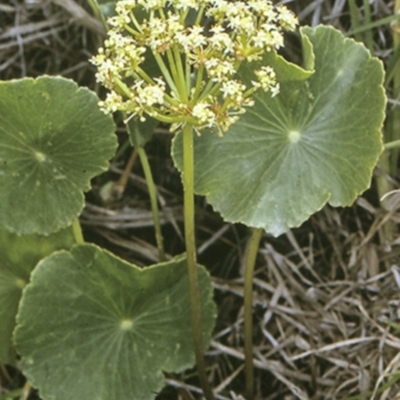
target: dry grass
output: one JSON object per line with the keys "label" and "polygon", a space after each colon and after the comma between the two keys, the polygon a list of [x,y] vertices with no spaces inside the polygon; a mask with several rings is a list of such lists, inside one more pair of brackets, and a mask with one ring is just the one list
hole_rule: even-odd
{"label": "dry grass", "polygon": [[[399,307],[400,267],[393,263],[386,270],[385,261],[389,261],[388,253],[373,242],[361,231],[349,232],[340,212],[327,208],[312,219],[314,226],[312,233],[305,230],[287,234],[287,245],[293,249],[282,253],[267,238],[260,251],[260,262],[255,281],[256,293],[254,305],[258,324],[254,362],[258,370],[259,399],[343,399],[349,396],[372,390],[399,367],[400,340],[389,323],[400,321]],[[239,310],[237,320],[217,333],[212,345],[215,352],[243,360],[241,329],[241,318]],[[240,298],[242,294],[242,278],[231,281],[216,281],[216,289],[225,293],[231,293]],[[325,236],[321,246],[315,235]],[[396,391],[395,387],[387,398],[393,400]],[[303,237],[304,246],[298,243],[296,237]],[[395,260],[393,253],[390,261]]]}
{"label": "dry grass", "polygon": [[88,68],[88,58],[91,52],[101,40],[102,25],[89,14],[81,5],[86,2],[82,1],[78,3],[72,0],[55,1],[45,0],[27,0],[23,1],[5,0],[0,3],[0,79],[14,79],[26,76],[36,76],[44,74],[54,75],[56,74],[75,79],[82,84],[93,83],[93,75]]}
{"label": "dry grass", "polygon": [[[384,391],[380,390],[400,367],[400,339],[395,324],[400,324],[400,252],[398,235],[391,243],[382,241],[382,227],[387,220],[399,224],[398,197],[393,195],[391,211],[381,210],[373,188],[350,209],[338,210],[327,207],[302,227],[276,239],[265,235],[260,249],[255,280],[254,316],[255,326],[255,364],[258,399],[309,400],[344,399],[367,392],[363,399],[400,399],[400,385],[396,384]],[[84,1],[36,0],[8,0],[0,3],[0,78],[9,79],[45,74],[60,74],[94,88],[93,70],[86,61],[102,39],[102,27],[89,13]],[[226,225],[200,199],[198,203],[200,257],[212,270],[220,315],[208,356],[211,377],[220,399],[239,399],[243,388],[243,346],[242,327],[243,281],[240,264],[246,231],[243,227]],[[152,241],[149,205],[140,167],[136,165],[129,176],[126,194],[105,204],[98,195],[109,179],[119,179],[127,158],[123,155],[113,162],[110,175],[104,180],[97,181],[94,192],[82,217],[87,235],[95,240],[102,241],[122,256],[140,264],[156,261],[157,253]],[[170,240],[168,251],[172,254],[182,251],[181,230],[181,203],[179,179],[168,158],[168,136],[160,131],[149,151],[158,184],[164,228],[176,238]],[[351,29],[347,0],[288,1],[298,14],[303,25],[331,24],[344,31]],[[190,399],[198,393],[197,382],[188,374],[169,378],[169,387],[159,395],[160,399]],[[392,41],[389,25],[383,25],[373,31],[375,54],[385,61],[390,57]],[[378,20],[393,13],[393,1],[371,0],[372,20]],[[291,49],[294,55],[300,53],[294,44]]]}

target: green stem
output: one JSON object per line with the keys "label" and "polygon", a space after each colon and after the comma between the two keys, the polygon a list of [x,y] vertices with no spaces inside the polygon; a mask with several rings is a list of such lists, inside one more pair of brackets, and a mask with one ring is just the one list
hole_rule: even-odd
{"label": "green stem", "polygon": [[186,84],[188,100],[191,96],[192,84],[192,69],[190,64],[189,59],[186,55],[185,58],[185,70]]}
{"label": "green stem", "polygon": [[253,287],[254,269],[260,241],[263,233],[263,228],[257,228],[253,230],[248,246],[246,254],[245,274],[244,293],[244,338],[245,360],[246,392],[246,400],[254,400],[254,378],[253,355],[253,323],[252,319],[253,313]]}
{"label": "green stem", "polygon": [[180,10],[179,13],[179,20],[183,25],[187,25],[186,24],[185,22],[187,17],[189,13],[189,8],[188,8],[184,11]]}
{"label": "green stem", "polygon": [[[398,108],[394,107],[388,114],[384,134],[385,150],[391,149],[391,152],[385,152],[380,156],[379,165],[381,172],[377,179],[377,186],[379,198],[381,198],[387,193],[395,189],[392,182],[388,177],[396,176],[398,152],[397,147],[400,140],[399,132],[400,126],[400,118],[398,112]],[[393,241],[397,231],[397,227],[394,221],[388,220],[383,226],[381,232],[381,237],[382,241],[389,243]],[[392,84],[392,93],[395,99],[400,93],[400,73],[397,66],[393,75]],[[400,32],[399,34],[400,23],[393,24],[393,36],[394,54],[396,54],[396,49],[400,44]],[[400,0],[396,0],[394,11],[395,16],[400,9]],[[385,199],[380,202],[383,209],[387,208],[387,199]]]}
{"label": "green stem", "polygon": [[202,88],[202,84],[204,69],[204,65],[200,65],[197,71],[196,80],[195,90],[190,103],[190,106],[193,107],[196,103],[200,94]]}
{"label": "green stem", "polygon": [[128,32],[133,36],[136,38],[140,37],[141,35],[141,33],[135,30],[128,25],[124,25],[124,29]]}
{"label": "green stem", "polygon": [[156,240],[159,256],[160,261],[166,261],[161,228],[158,205],[157,201],[156,188],[154,182],[153,177],[146,153],[142,147],[138,146],[136,149],[141,161],[142,166],[143,170],[149,193],[151,205],[153,219],[155,230],[155,234]]}
{"label": "green stem", "polygon": [[200,25],[202,19],[204,14],[205,8],[205,6],[201,6],[201,7],[198,12],[197,15],[195,23],[195,25]]}
{"label": "green stem", "polygon": [[[369,0],[364,0],[364,25],[370,26],[371,22],[371,12],[370,7]],[[365,42],[366,46],[370,51],[372,55],[373,53],[373,43],[372,28],[365,32]]]}
{"label": "green stem", "polygon": [[[349,37],[350,36],[354,36],[355,38],[359,36],[359,34],[378,27],[385,25],[387,25],[396,20],[399,20],[400,16],[394,15],[391,16],[385,17],[371,23],[367,25],[363,25],[351,30],[351,31],[346,31],[345,36]],[[361,40],[358,41],[362,41],[362,38]]]}
{"label": "green stem", "polygon": [[179,81],[179,88],[181,92],[181,98],[182,102],[187,103],[188,99],[188,96],[190,92],[190,87],[191,86],[187,87],[187,81],[185,73],[183,67],[182,62],[182,58],[177,47],[175,45],[172,50],[175,62],[175,64],[177,68],[178,78],[177,85]]}
{"label": "green stem", "polygon": [[31,384],[27,381],[24,385],[22,389],[22,393],[20,397],[20,400],[27,400],[30,394],[32,388]]}
{"label": "green stem", "polygon": [[211,90],[211,89],[217,84],[210,79],[209,79],[206,85],[202,91],[200,95],[198,100],[200,101],[204,98],[206,98],[209,94]]}
{"label": "green stem", "polygon": [[364,392],[360,394],[353,396],[345,398],[344,400],[359,400],[363,399],[372,395],[375,399],[375,396],[373,395],[377,395],[382,393],[393,386],[400,378],[400,374],[397,372],[395,372],[387,376],[392,377],[388,382],[384,384],[379,388],[375,391],[372,391]]}
{"label": "green stem", "polygon": [[85,243],[82,232],[78,217],[72,222],[72,228],[75,240],[77,244],[81,244]]}
{"label": "green stem", "polygon": [[0,372],[7,382],[8,383],[12,383],[13,379],[8,372],[5,366],[1,361],[0,364]]}
{"label": "green stem", "polygon": [[384,144],[384,150],[394,149],[396,148],[400,148],[400,138],[399,140],[395,140]]}
{"label": "green stem", "polygon": [[172,78],[170,73],[160,54],[154,51],[153,54],[158,66],[160,69],[163,75],[171,90],[174,91],[179,97],[179,92],[176,86],[173,78]]}
{"label": "green stem", "polygon": [[[388,116],[387,126],[391,131],[390,136],[390,140],[397,141],[395,140],[400,140],[400,119],[399,106],[395,105],[391,111]],[[398,59],[393,74],[393,84],[392,93],[393,99],[398,101],[400,97],[400,62]],[[399,51],[400,47],[400,22],[398,21],[392,26],[393,34],[393,47],[394,53],[392,57]],[[390,171],[392,176],[396,176],[399,153],[398,149],[396,149],[391,152],[391,160]],[[396,0],[394,10],[394,15],[399,15],[400,9],[400,0]]]}
{"label": "green stem", "polygon": [[116,77],[114,77],[114,81],[117,85],[117,86],[120,90],[126,97],[130,99],[132,96],[131,90],[129,89],[127,85],[118,78]]}
{"label": "green stem", "polygon": [[186,123],[183,128],[183,176],[184,198],[185,243],[186,247],[191,309],[191,316],[192,330],[198,373],[201,385],[205,396],[207,400],[215,400],[207,378],[206,373],[205,362],[203,354],[203,343],[201,319],[201,310],[197,270],[196,250],[195,243],[194,208],[194,161],[193,138],[192,125]]}
{"label": "green stem", "polygon": [[134,72],[133,73],[133,77],[136,79],[142,79],[146,82],[152,85],[156,84],[155,83],[154,79],[152,78],[138,65]]}
{"label": "green stem", "polygon": [[[379,174],[376,178],[377,187],[378,195],[380,199],[384,198],[385,199],[380,201],[380,205],[384,210],[388,210],[388,199],[384,196],[395,189],[392,182],[388,177],[390,176],[390,158],[389,152],[385,152],[381,154],[378,164],[379,166]],[[380,235],[382,243],[392,243],[395,233],[397,229],[396,226],[392,220],[388,220],[382,227],[380,231]]]}
{"label": "green stem", "polygon": [[[351,19],[352,27],[352,31],[353,31],[360,28],[361,27],[358,14],[358,9],[355,0],[349,0],[349,6]],[[354,33],[354,36],[357,41],[362,42],[362,35],[359,33]]]}
{"label": "green stem", "polygon": [[141,24],[137,21],[136,17],[132,11],[130,13],[130,17],[131,21],[135,27],[138,31],[138,32],[143,33],[142,30]]}
{"label": "green stem", "polygon": [[97,1],[93,0],[88,0],[88,3],[92,9],[93,12],[96,17],[101,21],[102,21],[104,28],[106,28],[106,22],[103,14],[100,10]]}
{"label": "green stem", "polygon": [[170,115],[165,115],[158,111],[153,108],[151,116],[155,119],[159,120],[159,121],[167,123],[172,124],[180,122],[196,123],[196,118],[192,117],[177,115],[176,114],[169,116]]}
{"label": "green stem", "polygon": [[167,57],[168,61],[168,65],[172,74],[173,80],[175,84],[179,94],[182,98],[182,92],[181,94],[182,89],[180,86],[180,81],[178,73],[176,64],[171,49],[168,49],[166,52]]}

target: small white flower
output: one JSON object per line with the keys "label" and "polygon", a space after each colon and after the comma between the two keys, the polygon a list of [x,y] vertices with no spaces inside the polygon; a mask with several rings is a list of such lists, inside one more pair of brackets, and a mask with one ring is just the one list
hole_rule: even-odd
{"label": "small white flower", "polygon": [[[297,20],[293,13],[284,6],[274,6],[272,0],[116,0],[116,15],[109,20],[110,30],[103,47],[91,61],[98,68],[96,79],[109,89],[110,93],[101,104],[103,111],[112,112],[119,110],[126,113],[128,117],[137,116],[143,121],[146,115],[151,115],[177,128],[187,123],[194,124],[194,129],[215,128],[220,136],[255,102],[249,96],[257,89],[268,90],[273,97],[280,91],[275,72],[271,67],[265,66],[255,71],[257,78],[250,89],[237,75],[237,70],[242,63],[260,59],[265,52],[274,51],[283,45],[283,31],[295,29]],[[206,34],[199,24],[185,25],[187,13],[200,11],[213,22]],[[144,56],[152,52],[163,77],[154,79],[143,67]],[[137,20],[135,7],[140,7],[140,12],[147,11],[147,16]]]}
{"label": "small white flower", "polygon": [[218,136],[223,136],[223,132],[225,132],[229,130],[230,126],[236,123],[239,119],[240,118],[236,115],[229,115],[225,116],[218,121],[219,122],[218,127],[221,129],[217,132]]}
{"label": "small white flower", "polygon": [[131,10],[138,5],[136,0],[120,0],[118,1],[117,1],[115,6],[116,14],[119,15],[128,15]]}
{"label": "small white flower", "polygon": [[184,12],[188,10],[190,8],[197,10],[200,6],[201,5],[199,1],[197,0],[168,0],[168,3],[172,6],[177,10],[180,10]]}
{"label": "small white flower", "polygon": [[115,28],[122,29],[124,28],[124,26],[130,23],[130,18],[128,14],[129,13],[123,14],[122,13],[110,18],[107,21],[109,25]]}
{"label": "small white flower", "polygon": [[272,97],[274,97],[279,94],[280,88],[280,87],[279,83],[275,83],[275,84],[270,86],[271,96]]}
{"label": "small white flower", "polygon": [[267,2],[263,0],[249,0],[247,3],[249,7],[255,11],[260,16],[266,17],[270,19],[274,18],[276,14],[273,9],[273,5],[269,2]]}
{"label": "small white flower", "polygon": [[192,111],[192,115],[196,118],[198,119],[198,121],[199,125],[204,126],[211,127],[215,124],[216,116],[214,112],[210,109],[210,104],[207,102],[199,102],[193,107]]}
{"label": "small white flower", "polygon": [[256,33],[251,39],[250,43],[251,43],[256,47],[262,50],[268,50],[272,48],[276,48],[277,49],[281,47],[283,43],[283,39],[282,35],[278,32],[273,30],[259,29]]}
{"label": "small white flower", "polygon": [[233,60],[229,59],[224,59],[222,60],[218,58],[212,58],[205,61],[205,65],[208,73],[211,79],[216,82],[222,82],[228,79],[236,73],[234,65]]}
{"label": "small white flower", "polygon": [[254,72],[258,79],[258,82],[252,82],[254,86],[261,89],[266,92],[271,91],[272,97],[276,96],[279,92],[279,85],[276,81],[276,74],[274,70],[269,66],[263,66],[258,70],[254,71]]}
{"label": "small white flower", "polygon": [[124,102],[122,96],[113,91],[109,91],[111,92],[107,93],[106,98],[104,101],[100,101],[99,104],[100,109],[106,114],[109,114],[115,112],[120,109],[120,105]]}
{"label": "small white flower", "polygon": [[226,33],[223,27],[217,25],[209,31],[214,34],[208,38],[208,42],[213,49],[220,51],[225,55],[228,54],[233,53],[234,45],[233,41],[228,33]]}
{"label": "small white flower", "polygon": [[244,99],[244,93],[247,87],[243,83],[237,80],[229,80],[222,83],[220,90],[224,99],[228,99],[230,104],[234,108],[239,108],[242,106]]}
{"label": "small white flower", "polygon": [[187,37],[190,45],[190,49],[191,51],[195,50],[195,49],[203,46],[206,45],[206,39],[204,35],[203,34],[203,27],[196,26],[192,26],[194,27],[189,28],[189,33]]}
{"label": "small white flower", "polygon": [[229,2],[225,0],[212,0],[211,2],[211,6],[212,7],[207,10],[206,15],[210,17],[214,17],[218,22],[225,15],[229,4]]}
{"label": "small white flower", "polygon": [[144,105],[146,107],[150,107],[156,104],[163,104],[164,89],[157,85],[148,85],[138,90],[138,94],[140,99],[140,103]]}
{"label": "small white flower", "polygon": [[284,6],[280,6],[279,9],[278,22],[282,27],[283,29],[288,30],[294,30],[298,23],[298,20],[296,16],[288,9]]}
{"label": "small white flower", "polygon": [[146,9],[147,11],[152,10],[163,8],[166,6],[166,0],[137,0],[137,3]]}

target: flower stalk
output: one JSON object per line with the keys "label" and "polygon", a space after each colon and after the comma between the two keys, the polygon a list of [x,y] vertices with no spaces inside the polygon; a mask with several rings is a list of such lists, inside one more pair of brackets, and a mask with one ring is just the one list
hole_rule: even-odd
{"label": "flower stalk", "polygon": [[82,232],[81,226],[78,218],[77,218],[73,220],[72,224],[72,228],[74,237],[77,244],[81,244],[85,243],[84,238]]}
{"label": "flower stalk", "polygon": [[205,362],[203,354],[203,340],[202,333],[201,312],[200,295],[197,272],[197,263],[195,239],[194,208],[194,192],[193,188],[194,178],[194,167],[193,134],[191,124],[186,124],[183,129],[183,163],[184,167],[183,176],[184,198],[184,212],[185,234],[185,240],[187,260],[191,309],[192,331],[195,350],[196,361],[200,382],[205,396],[207,400],[213,400],[214,398],[206,374]]}
{"label": "flower stalk", "polygon": [[252,232],[246,253],[245,270],[244,301],[244,339],[245,361],[246,391],[246,400],[254,400],[254,378],[253,355],[253,288],[254,269],[260,241],[263,233],[263,228],[255,228]]}
{"label": "flower stalk", "polygon": [[162,235],[157,196],[156,188],[151,170],[146,153],[143,147],[139,146],[138,145],[137,150],[142,166],[149,193],[150,201],[152,212],[153,220],[155,231],[155,236],[158,252],[160,262],[166,261],[165,252],[163,242],[163,235]]}

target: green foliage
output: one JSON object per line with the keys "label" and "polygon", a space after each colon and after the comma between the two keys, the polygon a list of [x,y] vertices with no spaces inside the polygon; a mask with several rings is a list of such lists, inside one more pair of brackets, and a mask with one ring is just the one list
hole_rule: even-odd
{"label": "green foliage", "polygon": [[[83,191],[90,189],[89,179],[106,169],[116,147],[113,119],[103,114],[97,106],[99,99],[94,93],[61,77],[42,77],[0,83],[0,160],[1,164],[0,225],[7,229],[0,232],[0,361],[12,364],[15,360],[15,350],[11,338],[18,309],[18,326],[15,337],[24,372],[33,384],[40,389],[42,399],[98,398],[110,399],[130,398],[152,399],[164,383],[162,371],[179,371],[193,366],[194,358],[190,314],[186,260],[182,257],[142,270],[93,245],[80,245],[67,252],[75,240],[80,240],[71,227],[60,231],[78,216],[83,206]],[[212,284],[203,266],[197,268],[200,275],[204,345],[208,345],[215,320],[215,307],[212,301]]]}
{"label": "green foliage", "polygon": [[12,364],[15,362],[15,351],[11,341],[12,332],[15,325],[15,320],[22,291],[25,286],[29,281],[31,272],[39,260],[57,250],[70,248],[74,241],[71,227],[48,236],[30,235],[18,236],[0,228],[0,321],[3,321],[0,325],[0,361],[5,363]]}
{"label": "green foliage", "polygon": [[[43,76],[0,83],[0,333],[0,360],[9,363],[15,362],[15,350],[11,343],[12,330],[23,372],[44,400],[95,399],[153,399],[164,384],[163,372],[181,371],[194,365],[194,360],[190,308],[189,283],[186,258],[182,257],[141,269],[94,245],[78,244],[71,248],[73,237],[69,225],[79,216],[84,204],[84,192],[90,189],[90,179],[104,171],[117,146],[112,118],[99,111],[97,95],[65,78]],[[263,65],[273,66],[280,85],[280,94],[275,97],[261,91],[254,93],[255,103],[222,138],[208,131],[195,138],[195,190],[206,197],[225,220],[262,228],[275,235],[299,225],[328,202],[334,206],[349,205],[369,186],[373,169],[382,151],[381,128],[383,123],[385,102],[382,65],[360,44],[348,39],[331,27],[301,28],[305,68],[291,64],[273,51],[267,52],[262,61],[240,69],[238,77],[248,84],[255,79],[254,70]],[[210,277],[202,266],[195,267],[194,228],[189,224],[193,215],[185,210],[185,226],[190,233],[193,265],[199,276],[203,345],[205,349],[210,340],[216,314]],[[130,120],[131,142],[141,148],[150,138],[156,122],[148,118],[145,124]],[[182,135],[177,135],[173,149],[174,162],[182,170]],[[98,0],[102,15],[109,15],[115,2]],[[151,77],[157,76],[154,59],[148,58],[143,67]],[[193,167],[188,156],[186,178]],[[189,140],[192,127],[188,123],[185,127]],[[185,186],[187,194],[193,182]],[[192,72],[188,66],[188,83]],[[18,326],[14,331],[16,312]]]}
{"label": "green foliage", "polygon": [[90,179],[107,169],[109,160],[114,154],[117,145],[112,118],[101,112],[97,107],[98,97],[86,88],[79,88],[73,81],[58,77],[44,76],[36,79],[27,78],[19,80],[0,82],[0,188],[0,225],[18,234],[28,234],[37,233],[47,235],[69,225],[80,213],[84,205],[83,192],[90,190]]}
{"label": "green foliage", "polygon": [[[142,269],[121,260],[110,253],[95,246],[87,244],[76,246],[70,251],[58,252],[40,262],[31,277],[31,283],[24,292],[21,302],[15,338],[18,351],[22,356],[22,367],[30,382],[39,389],[43,398],[63,400],[96,398],[100,400],[139,399],[153,399],[164,383],[162,371],[180,371],[193,365],[194,361],[193,344],[191,332],[186,258],[179,257],[171,261]],[[212,302],[212,289],[209,276],[203,268],[199,266],[204,336],[208,344],[215,319],[215,308]]]}
{"label": "green foliage", "polygon": [[[347,206],[352,204],[358,195],[369,187],[373,169],[382,151],[381,129],[384,117],[385,97],[383,86],[383,68],[378,59],[371,57],[365,47],[349,39],[345,39],[341,33],[330,27],[321,26],[315,29],[302,28],[303,42],[312,44],[312,49],[305,58],[306,65],[316,70],[306,81],[289,80],[282,82],[280,94],[276,97],[260,92],[255,93],[256,104],[248,110],[222,139],[210,131],[195,138],[195,192],[206,196],[208,201],[228,222],[240,222],[253,227],[261,227],[271,234],[278,235],[302,223],[328,202],[334,206]],[[181,141],[178,135],[173,151],[175,162],[181,168]],[[251,80],[252,69],[245,69],[241,73]],[[287,67],[288,76],[293,68]]]}

